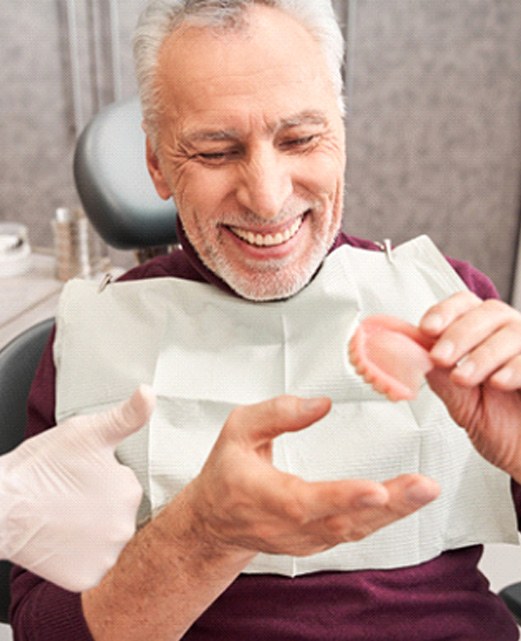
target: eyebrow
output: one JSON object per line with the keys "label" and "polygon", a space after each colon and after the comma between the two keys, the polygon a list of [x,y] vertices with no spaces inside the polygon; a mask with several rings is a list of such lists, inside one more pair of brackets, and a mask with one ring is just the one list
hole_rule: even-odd
{"label": "eyebrow", "polygon": [[311,111],[304,111],[283,119],[270,129],[277,131],[278,130],[290,128],[308,124],[317,125],[325,125],[327,122],[327,116],[321,111],[313,110]]}
{"label": "eyebrow", "polygon": [[[309,124],[324,126],[327,122],[327,118],[323,112],[316,110],[299,112],[298,113],[269,124],[266,131],[271,134],[287,129]],[[183,137],[184,142],[189,144],[193,143],[209,141],[222,141],[237,140],[241,138],[241,134],[239,130],[233,128],[227,129],[216,129],[210,128],[206,129],[195,130],[191,132],[187,132]]]}
{"label": "eyebrow", "polygon": [[234,129],[203,129],[187,133],[183,137],[184,141],[189,143],[205,141],[217,141],[230,140],[239,138],[239,132]]}

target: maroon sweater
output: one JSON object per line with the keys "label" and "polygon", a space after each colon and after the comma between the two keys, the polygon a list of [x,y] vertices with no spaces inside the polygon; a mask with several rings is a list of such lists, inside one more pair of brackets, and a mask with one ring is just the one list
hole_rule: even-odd
{"label": "maroon sweater", "polygon": [[[425,564],[400,569],[313,573],[292,578],[272,575],[241,575],[207,610],[182,638],[187,641],[511,641],[519,639],[517,628],[502,601],[489,591],[488,582],[476,567],[483,551],[480,545],[443,553]],[[15,641],[92,641],[81,608],[80,596],[62,589],[20,568],[14,568],[12,580],[11,618]],[[198,281],[207,281],[227,291],[226,285],[205,269],[184,237],[184,248],[135,268],[123,276],[124,280],[172,276]],[[40,364],[29,398],[27,437],[54,426],[54,370],[51,339]],[[498,297],[496,291],[488,279],[466,263],[450,260],[452,265],[473,292],[482,298]],[[374,244],[340,234],[334,248],[346,243],[368,249],[375,249]],[[513,483],[513,494],[518,514],[521,514],[521,489]]]}

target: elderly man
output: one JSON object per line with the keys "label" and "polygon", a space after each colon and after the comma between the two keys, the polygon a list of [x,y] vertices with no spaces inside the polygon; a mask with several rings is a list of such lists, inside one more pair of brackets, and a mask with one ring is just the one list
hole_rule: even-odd
{"label": "elderly man", "polygon": [[[498,301],[488,280],[465,263],[438,261],[433,253],[427,271],[444,274],[440,292],[417,316],[421,331],[432,339],[434,368],[424,397],[430,410],[418,417],[419,430],[399,431],[419,408],[399,409],[361,390],[356,403],[334,403],[330,428],[315,426],[331,410],[330,396],[285,394],[238,406],[230,412],[201,467],[192,471],[188,457],[200,453],[189,441],[201,432],[186,424],[185,448],[169,450],[168,438],[160,444],[169,452],[152,484],[186,466],[186,476],[124,549],[115,566],[99,586],[76,596],[21,570],[14,575],[12,616],[16,639],[95,641],[253,640],[304,640],[440,641],[444,639],[517,640],[517,628],[476,567],[490,526],[498,520],[494,495],[480,479],[505,476],[500,504],[509,520],[521,506],[521,443],[517,426],[521,418],[521,315]],[[359,310],[368,311],[378,279],[364,268],[376,254],[374,244],[345,236],[340,231],[345,158],[340,75],[342,52],[339,32],[328,0],[159,0],[148,4],[138,29],[135,52],[147,135],[147,163],[158,193],[178,204],[183,249],[132,270],[111,294],[172,286],[188,305],[192,297],[204,308],[204,295],[258,323],[255,330],[261,333],[277,313],[312,336],[317,324],[328,321],[343,335],[343,303],[330,315],[328,292],[339,291],[341,302],[359,290]],[[29,434],[41,431],[54,423],[54,408],[50,402],[55,370],[48,350],[31,398]],[[276,445],[285,437],[287,459],[302,445],[295,469],[313,468],[325,443],[324,474],[308,479],[272,464]],[[441,424],[451,428],[415,451],[417,467],[408,458],[410,437],[437,434]],[[302,376],[319,369],[330,336],[323,333],[324,353],[314,350],[315,362],[299,370]],[[384,312],[406,303],[405,291],[395,288]],[[366,405],[370,420],[352,423],[349,412]],[[423,288],[411,283],[408,297],[422,307]],[[343,462],[349,458],[361,475],[342,478]],[[464,473],[457,469],[451,445],[464,452]],[[429,477],[422,457],[439,471],[440,484]],[[203,319],[195,321],[196,339],[207,339]],[[255,371],[241,387],[256,386]],[[456,271],[471,291],[460,291]],[[205,385],[218,387],[221,381],[205,377]],[[324,301],[323,318],[312,313]],[[391,273],[400,273],[400,252]],[[178,343],[191,340],[190,326]],[[239,330],[253,339],[245,321]],[[355,284],[348,292],[341,287],[352,279]],[[468,493],[458,503],[459,485]],[[367,442],[357,434],[371,434],[374,440]],[[487,508],[471,510],[484,499]],[[228,359],[226,344],[218,358]],[[335,365],[335,350],[326,358]],[[355,446],[365,455],[352,456]],[[508,490],[512,478],[514,502]],[[438,453],[431,462],[430,447]],[[402,468],[393,462],[403,456]]]}

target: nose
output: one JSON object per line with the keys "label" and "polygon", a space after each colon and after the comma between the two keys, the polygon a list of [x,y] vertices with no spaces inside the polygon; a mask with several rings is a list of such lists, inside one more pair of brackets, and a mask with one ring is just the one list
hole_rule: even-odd
{"label": "nose", "polygon": [[244,162],[236,194],[237,199],[241,205],[265,220],[272,220],[276,218],[283,208],[284,204],[291,194],[293,189],[291,174],[288,165],[289,159],[281,156],[273,147],[268,145],[254,150]]}

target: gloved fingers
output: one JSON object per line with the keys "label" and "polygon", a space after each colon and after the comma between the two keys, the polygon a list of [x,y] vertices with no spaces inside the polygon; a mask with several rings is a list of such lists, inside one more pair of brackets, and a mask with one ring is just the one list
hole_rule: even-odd
{"label": "gloved fingers", "polygon": [[[149,419],[155,407],[155,395],[149,386],[142,384],[135,391],[129,399],[105,412],[85,417],[85,430],[88,434],[88,440],[94,439],[102,444],[114,449],[127,437],[140,429]],[[72,420],[78,421],[78,417]]]}

